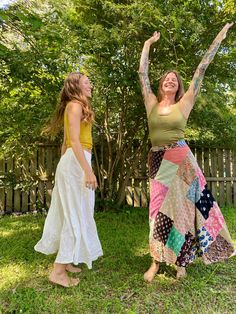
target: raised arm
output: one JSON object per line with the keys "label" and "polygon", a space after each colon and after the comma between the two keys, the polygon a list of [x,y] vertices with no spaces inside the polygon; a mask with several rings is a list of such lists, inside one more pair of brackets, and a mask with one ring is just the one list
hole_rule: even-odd
{"label": "raised arm", "polygon": [[207,68],[213,59],[219,48],[221,43],[226,36],[227,32],[228,31],[231,26],[232,28],[233,23],[227,23],[223,28],[218,34],[211,45],[208,50],[205,54],[202,60],[198,66],[195,72],[189,87],[187,91],[182,98],[180,102],[180,104],[183,114],[187,119],[192,109],[195,102],[197,96],[200,90],[204,75]]}
{"label": "raised arm", "polygon": [[154,43],[159,40],[160,36],[160,33],[156,32],[154,32],[153,36],[146,41],[145,41],[142,52],[140,60],[139,73],[140,83],[145,105],[146,107],[147,113],[148,115],[152,107],[157,101],[157,99],[153,92],[152,92],[148,75],[149,60],[149,56],[150,46]]}

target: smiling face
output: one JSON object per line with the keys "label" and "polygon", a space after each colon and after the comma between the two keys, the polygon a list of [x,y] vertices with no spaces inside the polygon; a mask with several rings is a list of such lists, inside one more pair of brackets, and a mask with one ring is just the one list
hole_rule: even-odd
{"label": "smiling face", "polygon": [[87,76],[84,75],[80,78],[79,83],[79,87],[81,92],[85,97],[90,98],[91,98],[92,92],[92,86]]}
{"label": "smiling face", "polygon": [[164,79],[164,80],[162,84],[162,90],[164,94],[176,94],[177,90],[178,92],[179,85],[177,77],[174,72],[169,72],[171,73],[168,73]]}
{"label": "smiling face", "polygon": [[169,71],[165,73],[162,77],[159,82],[158,96],[158,100],[161,101],[164,97],[165,96],[171,95],[172,97],[174,94],[175,98],[176,103],[179,99],[180,100],[184,93],[184,89],[182,81],[180,76],[177,71],[173,70],[174,71]]}

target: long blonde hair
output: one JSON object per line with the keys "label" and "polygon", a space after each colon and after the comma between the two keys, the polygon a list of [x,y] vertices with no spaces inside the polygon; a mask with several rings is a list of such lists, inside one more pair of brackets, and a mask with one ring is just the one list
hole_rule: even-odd
{"label": "long blonde hair", "polygon": [[174,73],[176,75],[178,83],[179,86],[175,96],[175,100],[176,102],[180,100],[183,97],[184,93],[184,87],[183,82],[179,73],[175,70],[170,70],[165,72],[159,81],[158,92],[158,101],[160,102],[162,99],[164,95],[162,87],[164,81],[166,77],[169,73]]}
{"label": "long blonde hair", "polygon": [[64,114],[67,103],[71,101],[76,101],[80,103],[82,107],[82,113],[83,117],[82,120],[90,123],[94,123],[94,114],[91,107],[90,102],[88,98],[82,94],[80,87],[80,79],[85,75],[79,72],[73,72],[68,75],[64,82],[64,85],[60,93],[60,99],[57,107],[54,114],[47,125],[43,128],[42,133],[43,134],[51,135],[51,137],[55,137],[60,131],[62,127],[64,118]]}

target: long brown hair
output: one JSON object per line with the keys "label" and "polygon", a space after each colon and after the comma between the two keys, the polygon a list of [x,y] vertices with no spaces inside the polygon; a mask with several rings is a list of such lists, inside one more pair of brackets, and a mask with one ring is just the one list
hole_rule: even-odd
{"label": "long brown hair", "polygon": [[48,124],[43,128],[42,133],[43,134],[51,135],[51,137],[55,137],[58,134],[62,127],[64,118],[64,114],[67,103],[71,101],[76,101],[80,103],[82,107],[82,113],[83,117],[82,120],[90,123],[94,123],[94,114],[91,107],[90,102],[88,98],[82,94],[80,87],[80,79],[85,75],[79,72],[73,72],[68,75],[64,82],[64,85],[60,93],[60,97],[59,102],[54,114]]}
{"label": "long brown hair", "polygon": [[180,100],[183,97],[184,93],[184,89],[183,82],[179,73],[175,70],[170,70],[165,72],[159,81],[158,92],[158,101],[160,102],[163,98],[164,95],[162,87],[164,81],[166,77],[169,73],[174,73],[176,75],[178,83],[179,86],[175,96],[175,100],[176,102]]}

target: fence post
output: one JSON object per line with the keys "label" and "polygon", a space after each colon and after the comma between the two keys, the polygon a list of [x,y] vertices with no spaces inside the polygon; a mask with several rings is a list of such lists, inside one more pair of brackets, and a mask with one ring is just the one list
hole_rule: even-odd
{"label": "fence post", "polygon": [[[0,213],[4,213],[5,209],[5,189],[3,185],[0,185]],[[2,180],[3,179],[5,172],[5,161],[4,159],[0,159],[0,176],[2,176]]]}

